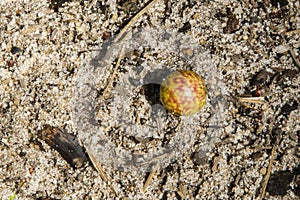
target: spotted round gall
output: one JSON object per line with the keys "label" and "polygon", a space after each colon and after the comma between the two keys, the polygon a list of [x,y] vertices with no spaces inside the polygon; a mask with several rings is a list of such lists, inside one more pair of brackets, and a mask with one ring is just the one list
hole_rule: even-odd
{"label": "spotted round gall", "polygon": [[162,83],[160,89],[160,99],[165,108],[170,111],[177,115],[188,116],[192,115],[199,111],[204,105],[206,101],[206,88],[204,79],[196,73],[190,70],[180,70],[172,73],[167,76]]}

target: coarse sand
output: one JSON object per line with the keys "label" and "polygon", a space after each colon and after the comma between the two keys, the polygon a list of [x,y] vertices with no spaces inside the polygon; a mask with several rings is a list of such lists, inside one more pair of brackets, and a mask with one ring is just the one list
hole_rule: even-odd
{"label": "coarse sand", "polygon": [[[300,199],[300,61],[300,2],[296,0],[263,0],[255,1],[217,0],[151,1],[137,0],[119,1],[81,0],[0,0],[0,199],[221,199]],[[203,77],[207,85],[207,104],[194,116],[176,116],[165,110],[159,101],[159,86],[164,77],[171,72],[183,69],[193,70]],[[67,137],[75,138],[83,148],[94,160],[87,162],[80,168],[72,167],[67,160],[41,137],[40,132],[45,127],[59,127]],[[102,168],[102,174],[97,171],[97,163]]]}

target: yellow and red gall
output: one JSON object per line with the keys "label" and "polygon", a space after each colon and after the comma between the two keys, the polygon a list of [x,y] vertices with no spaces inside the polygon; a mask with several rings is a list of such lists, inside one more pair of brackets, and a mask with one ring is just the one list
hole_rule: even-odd
{"label": "yellow and red gall", "polygon": [[188,116],[193,115],[203,107],[206,101],[206,88],[204,79],[196,73],[190,70],[180,70],[172,73],[167,76],[162,83],[160,89],[160,99],[165,108],[170,111],[177,115]]}

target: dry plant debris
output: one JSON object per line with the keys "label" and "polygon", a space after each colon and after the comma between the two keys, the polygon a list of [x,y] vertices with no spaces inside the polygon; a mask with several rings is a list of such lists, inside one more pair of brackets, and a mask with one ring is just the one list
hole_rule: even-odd
{"label": "dry plant debris", "polygon": [[[2,0],[0,4],[0,142],[0,197],[6,199],[112,199],[116,196],[131,199],[178,199],[182,198],[197,199],[250,199],[264,197],[268,199],[299,199],[300,194],[299,167],[300,119],[299,112],[300,90],[299,86],[300,24],[300,5],[298,0],[242,1],[233,0],[219,1],[146,1],[140,0],[126,1],[100,1],[94,0],[54,1],[44,0],[36,1]],[[157,26],[195,39],[199,45],[208,51],[214,64],[220,72],[219,76],[227,87],[219,92],[220,96],[209,96],[208,103],[213,108],[226,99],[226,106],[222,112],[224,116],[222,123],[216,123],[214,127],[207,127],[205,119],[214,117],[208,115],[202,116],[196,131],[197,136],[192,145],[184,155],[156,173],[144,194],[141,190],[145,185],[145,174],[118,171],[104,165],[102,166],[109,184],[90,166],[77,169],[70,167],[68,163],[54,155],[53,151],[45,151],[40,143],[38,131],[46,124],[51,124],[56,127],[66,127],[69,131],[76,130],[72,121],[72,100],[76,75],[93,57],[88,49],[98,49],[112,36],[119,32],[120,36],[139,28],[154,30]],[[155,63],[158,59],[166,68],[177,70],[189,62],[183,63],[174,56],[152,53],[148,48],[120,58],[120,64],[117,68],[109,92],[116,92],[115,83],[123,84],[127,73],[151,73],[151,67],[141,68],[147,63]],[[154,140],[142,139],[121,143],[123,135],[111,134],[115,143],[120,142],[121,147],[131,148],[133,144],[166,144],[179,132],[168,129],[169,133],[159,132],[165,137]],[[276,117],[274,126],[280,135],[280,141],[275,145],[270,123]],[[212,137],[206,141],[209,130],[220,126],[218,138]],[[133,105],[146,111],[147,104],[136,99]],[[148,5],[152,7],[140,15],[134,15]],[[192,49],[187,48],[183,53],[188,56],[193,56]],[[111,113],[102,116],[103,123],[109,119]],[[137,114],[137,122],[142,123],[144,118]],[[134,79],[127,79],[133,84],[140,80]],[[193,66],[193,70],[200,70],[201,66]],[[157,120],[163,127],[164,123],[162,118]],[[214,147],[203,150],[205,145]],[[134,23],[126,26],[132,18]],[[111,76],[106,76],[107,84]],[[258,82],[250,82],[258,77]],[[107,74],[112,75],[113,68]],[[180,121],[176,118],[172,118],[176,122]]]}

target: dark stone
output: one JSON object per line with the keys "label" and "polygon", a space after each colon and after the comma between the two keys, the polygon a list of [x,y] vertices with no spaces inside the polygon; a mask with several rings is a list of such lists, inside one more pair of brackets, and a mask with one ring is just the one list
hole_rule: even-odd
{"label": "dark stone", "polygon": [[272,174],[271,174],[267,187],[266,191],[271,195],[273,196],[276,195],[280,195],[282,196],[287,194],[287,190],[291,189],[290,188],[290,184],[293,179],[294,176],[292,172],[288,171],[278,171]]}
{"label": "dark stone", "polygon": [[11,49],[11,53],[14,54],[15,54],[23,52],[23,50],[21,48],[13,46]]}
{"label": "dark stone", "polygon": [[180,28],[179,28],[178,32],[184,33],[185,32],[189,31],[191,28],[191,24],[188,22],[184,23],[184,25]]}
{"label": "dark stone", "polygon": [[283,7],[288,5],[289,4],[287,0],[271,0],[271,3],[273,7],[277,7],[279,3],[280,8],[281,7]]}

